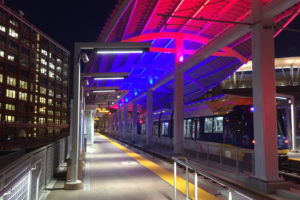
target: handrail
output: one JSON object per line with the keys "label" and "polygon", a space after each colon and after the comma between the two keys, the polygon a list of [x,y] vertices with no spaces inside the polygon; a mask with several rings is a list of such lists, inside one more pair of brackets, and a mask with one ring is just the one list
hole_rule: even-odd
{"label": "handrail", "polygon": [[[176,173],[177,163],[181,165],[186,168],[186,186],[187,184],[186,191],[187,189],[186,196],[186,200],[189,200],[188,183],[189,185],[189,169],[193,171],[194,171],[195,181],[194,179],[195,196],[194,194],[195,198],[193,199],[197,200],[198,196],[197,197],[198,178],[198,174],[220,185],[228,190],[228,200],[232,200],[232,193],[233,189],[231,187],[227,186],[227,184],[220,180],[205,173],[198,171],[191,166],[188,162],[188,160],[186,157],[182,156],[174,156],[176,157],[172,157],[172,159],[174,162],[174,200],[176,200],[177,196],[176,195],[177,188],[176,190],[176,178],[177,174]],[[183,158],[185,161],[184,163],[182,160]]]}

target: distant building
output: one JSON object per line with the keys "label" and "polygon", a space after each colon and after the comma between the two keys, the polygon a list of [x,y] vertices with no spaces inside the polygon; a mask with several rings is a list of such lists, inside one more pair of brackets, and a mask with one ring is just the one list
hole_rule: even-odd
{"label": "distant building", "polygon": [[64,137],[68,134],[69,120],[69,94],[68,90],[69,82],[69,61],[70,55],[68,51],[50,38],[24,19],[23,15],[11,10],[0,2],[0,150],[32,147],[45,144],[57,139]]}

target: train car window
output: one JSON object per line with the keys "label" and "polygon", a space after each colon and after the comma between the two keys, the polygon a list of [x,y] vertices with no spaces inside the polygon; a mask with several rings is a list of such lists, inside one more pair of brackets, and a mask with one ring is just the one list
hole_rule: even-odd
{"label": "train car window", "polygon": [[187,136],[187,121],[188,120],[184,119],[184,125],[183,123],[184,127],[184,138],[188,137]]}
{"label": "train car window", "polygon": [[205,118],[204,125],[204,133],[212,133],[212,132],[213,128],[212,130],[213,124],[213,118],[211,117],[207,118]]}
{"label": "train car window", "polygon": [[192,119],[187,119],[186,121],[185,119],[184,127],[185,125],[184,130],[184,137],[187,138],[192,138],[192,133],[191,129],[192,123]]}
{"label": "train car window", "polygon": [[169,123],[167,122],[162,122],[161,131],[162,136],[168,136]]}
{"label": "train car window", "polygon": [[200,127],[200,120],[195,121],[197,122],[197,138],[200,138],[201,131],[199,130],[201,130]]}
{"label": "train car window", "polygon": [[220,117],[214,117],[213,133],[223,133],[223,116],[218,116]]}
{"label": "train car window", "polygon": [[158,122],[154,122],[153,127],[153,134],[154,136],[158,136]]}

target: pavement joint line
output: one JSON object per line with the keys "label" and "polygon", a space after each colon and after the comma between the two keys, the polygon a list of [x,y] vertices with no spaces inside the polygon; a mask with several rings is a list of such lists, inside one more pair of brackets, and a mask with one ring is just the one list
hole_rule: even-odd
{"label": "pavement joint line", "polygon": [[[115,146],[134,159],[142,165],[154,173],[172,186],[174,186],[174,182],[173,173],[168,170],[165,169],[159,165],[132,151],[120,144],[114,141],[103,135],[98,133],[99,135],[108,141]],[[198,199],[209,200],[216,200],[219,199],[212,194],[211,194],[198,187]],[[176,186],[177,184],[177,189],[185,195],[186,195],[186,183],[185,179],[181,178],[182,177],[177,176],[177,181]],[[194,199],[194,184],[190,182],[189,183],[189,190],[190,198]]]}

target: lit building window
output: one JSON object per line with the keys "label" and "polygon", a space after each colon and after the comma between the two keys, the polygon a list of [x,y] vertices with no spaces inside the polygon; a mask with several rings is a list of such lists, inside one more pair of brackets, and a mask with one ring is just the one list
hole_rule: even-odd
{"label": "lit building window", "polygon": [[58,110],[57,112],[56,110],[55,115],[59,117],[61,114]]}
{"label": "lit building window", "polygon": [[43,87],[40,87],[40,93],[46,95],[47,93],[47,89]]}
{"label": "lit building window", "polygon": [[42,104],[46,104],[46,98],[42,97],[40,97],[40,103]]}
{"label": "lit building window", "polygon": [[9,23],[10,21],[10,25],[11,24],[17,27],[18,27],[18,22],[16,20],[12,19],[10,19]]}
{"label": "lit building window", "polygon": [[61,67],[57,67],[57,71],[60,72],[62,71],[62,68]]}
{"label": "lit building window", "polygon": [[8,122],[14,122],[15,120],[15,116],[9,115],[5,115],[5,121]]}
{"label": "lit building window", "polygon": [[14,38],[17,39],[18,39],[18,33],[14,30],[10,28],[9,29],[9,35]]}
{"label": "lit building window", "polygon": [[20,80],[19,85],[19,87],[23,89],[27,89],[28,87],[28,83],[25,81]]}
{"label": "lit building window", "polygon": [[6,27],[4,25],[0,25],[0,31],[5,32],[6,31]]}
{"label": "lit building window", "polygon": [[7,84],[12,86],[16,86],[16,79],[9,76],[7,76]]}
{"label": "lit building window", "polygon": [[16,94],[15,90],[12,90],[6,89],[6,97],[13,98],[15,98]]}
{"label": "lit building window", "polygon": [[15,109],[15,105],[11,104],[6,104],[5,107],[6,110],[9,110],[14,111]]}
{"label": "lit building window", "polygon": [[43,58],[41,58],[41,63],[45,65],[47,65],[48,64],[46,60]]}
{"label": "lit building window", "polygon": [[3,50],[0,50],[0,57],[4,57],[5,54]]}
{"label": "lit building window", "polygon": [[3,74],[0,74],[0,83],[4,82],[3,81]]}
{"label": "lit building window", "polygon": [[41,48],[41,53],[45,55],[46,56],[48,56],[48,52],[46,50],[42,49]]}
{"label": "lit building window", "polygon": [[10,53],[10,55],[9,53],[7,58],[9,61],[16,62],[17,60],[17,56]]}
{"label": "lit building window", "polygon": [[40,125],[41,124],[45,124],[45,118],[44,117],[40,117],[39,120]]}
{"label": "lit building window", "polygon": [[40,107],[39,109],[39,113],[45,114],[46,112],[46,107]]}
{"label": "lit building window", "polygon": [[49,72],[49,76],[50,78],[54,78],[54,72],[50,71]]}
{"label": "lit building window", "polygon": [[54,97],[54,91],[50,89],[49,88],[48,94],[49,92],[49,96]]}
{"label": "lit building window", "polygon": [[61,76],[57,75],[56,76],[56,80],[61,81]]}
{"label": "lit building window", "polygon": [[48,110],[48,115],[53,115],[54,111],[53,113],[53,110]]}
{"label": "lit building window", "polygon": [[55,69],[55,65],[51,62],[49,62],[49,66],[51,69]]}
{"label": "lit building window", "polygon": [[58,119],[56,119],[55,122],[55,124],[59,125],[60,124],[60,120]]}
{"label": "lit building window", "polygon": [[66,109],[67,107],[67,105],[64,101],[62,104],[62,108]]}
{"label": "lit building window", "polygon": [[53,99],[48,99],[48,105],[53,106],[54,104],[53,103]]}
{"label": "lit building window", "polygon": [[57,59],[57,63],[58,63],[62,64],[62,60],[58,58]]}
{"label": "lit building window", "polygon": [[47,69],[42,67],[41,69],[41,73],[45,75],[47,75]]}
{"label": "lit building window", "polygon": [[53,123],[53,119],[52,118],[48,118],[48,122],[51,123]]}
{"label": "lit building window", "polygon": [[22,100],[26,101],[27,99],[27,93],[23,92],[19,92],[19,99]]}

